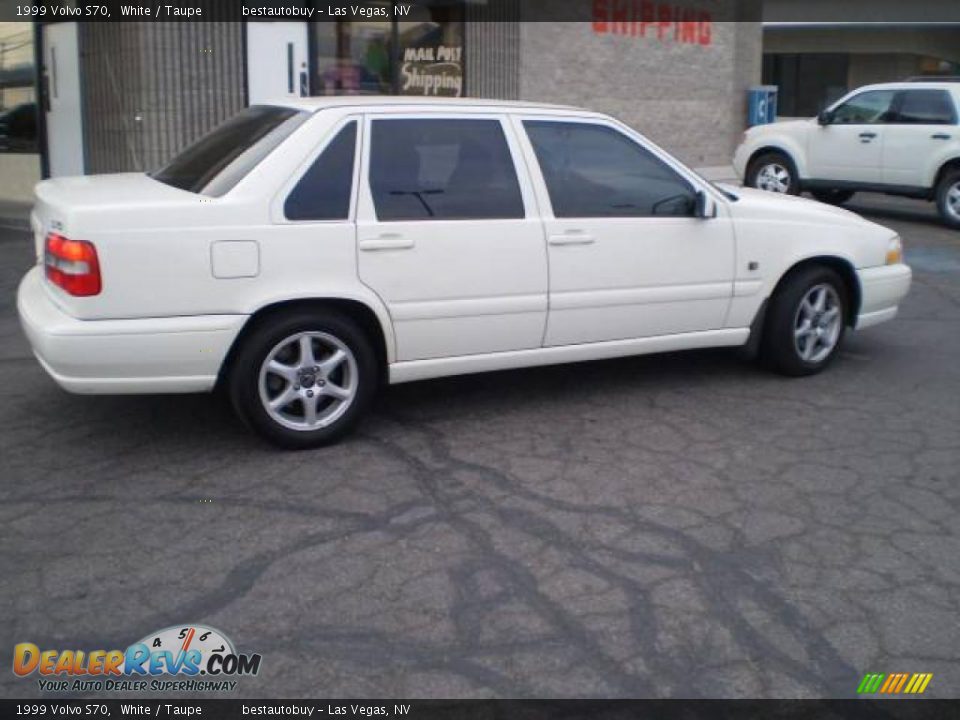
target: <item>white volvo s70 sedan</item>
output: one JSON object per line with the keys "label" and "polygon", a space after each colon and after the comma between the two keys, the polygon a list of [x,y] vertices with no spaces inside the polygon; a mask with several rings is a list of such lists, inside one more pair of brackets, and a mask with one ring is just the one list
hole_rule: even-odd
{"label": "white volvo s70 sedan", "polygon": [[331,442],[355,425],[379,385],[451,375],[712,346],[754,346],[770,367],[792,376],[816,373],[836,355],[847,328],[863,328],[893,318],[912,281],[896,233],[843,210],[796,198],[711,185],[632,129],[607,116],[574,108],[489,101],[343,97],[301,100],[251,107],[210,133],[158,171],[47,180],[38,184],[32,222],[38,260],[19,286],[18,307],[22,325],[40,363],[62,388],[79,393],[183,393],[225,388],[245,423],[278,445],[300,449]]}

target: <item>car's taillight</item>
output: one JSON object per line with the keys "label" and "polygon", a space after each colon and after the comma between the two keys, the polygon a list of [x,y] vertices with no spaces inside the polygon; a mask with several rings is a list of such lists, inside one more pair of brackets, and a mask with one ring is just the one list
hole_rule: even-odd
{"label": "car's taillight", "polygon": [[60,287],[68,293],[75,296],[93,296],[100,293],[102,286],[99,264],[96,250],[93,244],[87,241],[71,240],[51,231],[46,237],[44,261],[46,276],[52,283]]}

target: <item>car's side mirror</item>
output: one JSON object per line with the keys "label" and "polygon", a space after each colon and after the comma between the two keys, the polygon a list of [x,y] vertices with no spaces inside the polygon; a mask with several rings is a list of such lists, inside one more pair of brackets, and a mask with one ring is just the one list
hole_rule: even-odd
{"label": "car's side mirror", "polygon": [[817,119],[818,123],[822,126],[826,126],[832,124],[833,120],[833,113],[828,110],[823,110],[818,114]]}
{"label": "car's side mirror", "polygon": [[717,217],[717,206],[716,202],[709,194],[702,190],[696,192],[694,211],[694,217],[702,219],[710,219]]}

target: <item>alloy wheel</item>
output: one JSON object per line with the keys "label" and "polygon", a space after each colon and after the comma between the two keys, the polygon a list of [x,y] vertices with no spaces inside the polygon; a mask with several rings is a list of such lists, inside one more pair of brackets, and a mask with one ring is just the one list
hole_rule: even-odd
{"label": "alloy wheel", "polygon": [[794,325],[794,342],[797,353],[806,363],[817,364],[825,360],[837,346],[842,330],[842,305],[837,291],[830,284],[818,284],[811,288],[803,297],[796,311]]}
{"label": "alloy wheel", "polygon": [[945,209],[955,222],[960,222],[960,179],[947,189],[946,196]]}
{"label": "alloy wheel", "polygon": [[784,165],[777,163],[770,163],[762,166],[757,175],[756,182],[757,189],[783,194],[788,193],[791,187],[791,177],[790,172]]}
{"label": "alloy wheel", "polygon": [[327,333],[314,331],[294,334],[277,343],[265,357],[259,373],[259,396],[265,410],[274,421],[288,428],[301,431],[311,431],[332,424],[346,413],[356,397],[359,373],[356,358],[348,346],[336,337]]}

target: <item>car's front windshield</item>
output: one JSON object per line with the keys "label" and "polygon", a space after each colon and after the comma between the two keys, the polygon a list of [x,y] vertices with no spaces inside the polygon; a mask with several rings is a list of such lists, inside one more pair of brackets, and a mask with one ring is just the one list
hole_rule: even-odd
{"label": "car's front windshield", "polygon": [[158,181],[190,192],[216,196],[224,195],[244,177],[265,157],[309,117],[307,113],[290,108],[271,106],[252,106],[240,112],[182,151],[165,166],[150,175]]}

